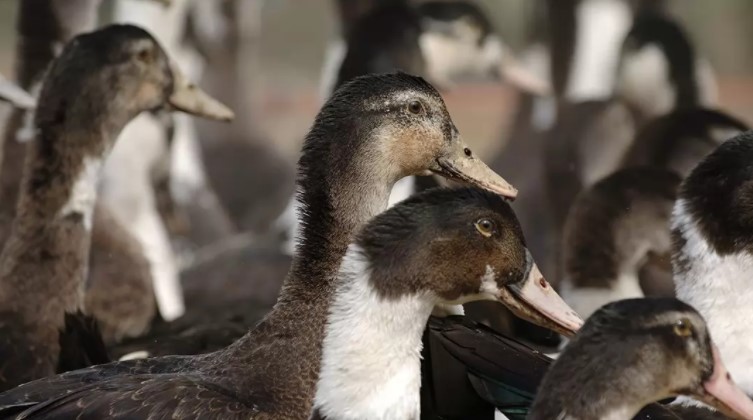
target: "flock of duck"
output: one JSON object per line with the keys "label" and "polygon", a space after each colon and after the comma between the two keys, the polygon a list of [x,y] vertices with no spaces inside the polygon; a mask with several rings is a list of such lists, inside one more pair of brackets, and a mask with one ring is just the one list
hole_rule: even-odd
{"label": "flock of duck", "polygon": [[[515,59],[479,6],[467,0],[339,2],[344,36],[330,47],[323,84],[330,93],[306,134],[297,168],[296,193],[264,239],[274,243],[275,259],[263,258],[255,241],[216,251],[208,267],[234,266],[235,279],[184,277],[185,299],[168,262],[174,223],[204,224],[198,229],[213,239],[230,230],[232,218],[217,212],[225,203],[202,177],[187,200],[158,187],[179,177],[170,166],[167,179],[153,180],[155,170],[194,127],[176,112],[228,122],[235,113],[188,80],[160,23],[96,25],[99,1],[55,2],[19,0],[16,83],[0,77],[0,98],[15,108],[4,123],[0,201],[0,419],[540,419],[544,420],[753,418],[753,335],[753,296],[748,290],[753,264],[753,138],[746,124],[716,108],[714,74],[662,3],[597,0],[546,3],[542,16],[554,37],[533,42],[529,60]],[[504,151],[488,167],[464,141],[435,86],[450,90],[468,77],[511,82],[520,92],[519,110]],[[218,13],[206,1],[132,2],[158,13],[180,8]],[[611,22],[593,59],[582,45],[595,22]],[[190,205],[193,216],[181,219],[179,209]],[[194,37],[208,36],[195,21]]]}

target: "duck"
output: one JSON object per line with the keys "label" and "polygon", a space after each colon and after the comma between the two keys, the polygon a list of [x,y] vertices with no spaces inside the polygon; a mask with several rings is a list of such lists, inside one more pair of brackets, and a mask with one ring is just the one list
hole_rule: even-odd
{"label": "duck", "polygon": [[544,280],[525,246],[525,240],[510,205],[499,196],[482,190],[469,189],[433,189],[413,196],[372,219],[349,246],[338,271],[333,300],[329,308],[323,344],[321,369],[315,392],[313,419],[369,418],[376,419],[420,418],[421,348],[423,331],[435,306],[440,303],[453,303],[484,299],[503,302],[518,313],[522,308],[516,298],[509,299],[524,289],[534,290],[548,301],[530,302],[535,309],[567,313],[571,328],[577,328],[581,320],[571,314],[557,295],[542,287]]}
{"label": "duck", "polygon": [[[0,257],[0,304],[3,308],[1,319],[3,343],[0,347],[3,361],[2,388],[8,389],[21,383],[54,374],[59,352],[58,332],[64,325],[64,314],[82,310],[99,170],[118,133],[128,121],[142,111],[168,105],[183,111],[220,119],[230,119],[233,113],[184,80],[152,37],[142,29],[132,26],[111,26],[101,30],[78,36],[71,41],[51,66],[42,86],[34,118],[36,136],[30,144],[20,191],[17,215]],[[118,95],[112,96],[114,85]]]}
{"label": "duck", "polygon": [[[144,290],[144,284],[153,280],[138,269],[144,261],[142,250],[132,247],[133,239],[109,214],[109,210],[97,201],[94,213],[94,228],[92,232],[92,242],[95,251],[91,256],[92,269],[87,284],[87,299],[92,305],[88,313],[101,319],[98,325],[105,341],[111,343],[124,336],[141,334],[150,326],[153,313],[153,296],[145,296],[131,292]],[[16,24],[17,31],[16,66],[17,81],[20,87],[36,95],[47,68],[59,51],[58,46],[66,44],[77,34],[93,30],[97,22],[97,11],[100,1],[80,1],[74,3],[24,2],[20,6]],[[33,132],[33,113],[16,110],[10,115],[3,132],[3,158],[0,175],[0,248],[5,244],[15,217],[27,147]],[[44,27],[60,28],[56,31],[39,32],[40,17],[45,17]],[[109,308],[117,308],[115,316],[109,316]],[[112,306],[111,302],[118,302],[117,306]],[[101,222],[109,225],[100,226]]]}
{"label": "duck", "polygon": [[[698,312],[688,304],[673,298],[623,299],[607,304],[593,313],[548,371],[540,385],[535,401],[527,418],[532,420],[561,418],[582,419],[632,418],[647,404],[676,395],[690,395],[704,401],[732,418],[753,419],[753,403],[731,378],[720,353],[711,337],[713,332]],[[572,394],[577,388],[577,398]]]}
{"label": "duck", "polygon": [[[155,396],[153,402],[120,412],[127,416],[168,415],[161,400],[180,399],[209,416],[210,411],[225,419],[238,409],[236,415],[260,418],[306,418],[311,412],[319,370],[328,306],[334,291],[333,286],[339,265],[355,232],[374,216],[385,209],[392,185],[402,177],[429,171],[464,181],[503,196],[514,197],[517,191],[478,159],[463,142],[448,113],[439,93],[422,78],[400,72],[359,77],[341,87],[322,108],[305,140],[299,166],[298,185],[303,231],[293,263],[276,305],[256,327],[227,347],[211,353],[193,356],[171,356],[116,362],[32,382],[0,395],[0,405],[6,414],[24,408],[28,415],[50,409],[73,413],[88,405],[75,403],[74,396],[98,402],[83,411],[109,410],[130,392],[147,392]],[[207,406],[200,394],[219,398]],[[559,319],[557,314],[539,314],[541,322],[549,318]],[[60,399],[64,393],[73,405],[67,405]],[[117,389],[118,397],[113,400],[110,389]],[[520,310],[538,313],[521,304]],[[49,405],[54,400],[62,404]],[[560,318],[560,324],[569,325]]]}
{"label": "duck", "polygon": [[724,142],[698,164],[681,184],[678,198],[674,206],[671,223],[672,235],[672,263],[677,297],[693,306],[704,316],[715,339],[718,343],[721,356],[727,365],[733,378],[748,395],[753,394],[753,377],[749,373],[753,358],[748,350],[753,346],[753,331],[747,323],[741,321],[749,318],[753,296],[748,291],[748,278],[751,271],[751,258],[748,246],[749,228],[748,187],[751,176],[749,160],[753,157],[753,132],[747,131]]}
{"label": "duck", "polygon": [[669,260],[671,245],[669,221],[681,179],[679,175],[664,168],[648,166],[636,166],[620,170],[606,177],[578,195],[570,209],[564,228],[561,253],[564,276],[560,284],[560,291],[564,299],[579,315],[586,318],[603,305],[613,301],[646,296],[646,292],[659,296],[674,297],[674,286],[671,276],[663,277],[661,283],[646,284],[641,281],[641,270],[653,254]]}

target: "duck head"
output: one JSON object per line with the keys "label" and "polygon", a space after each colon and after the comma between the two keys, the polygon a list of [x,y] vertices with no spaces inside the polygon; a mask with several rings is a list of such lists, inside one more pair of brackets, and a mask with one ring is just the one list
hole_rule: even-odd
{"label": "duck head", "polygon": [[551,89],[547,81],[536,76],[519,62],[495,30],[486,13],[475,3],[468,1],[432,1],[419,2],[416,7],[421,20],[423,30],[419,40],[429,78],[443,86],[450,85],[455,81],[468,78],[491,78],[508,82],[524,91],[540,95],[549,94]]}
{"label": "duck head", "polygon": [[[668,298],[622,300],[605,305],[592,315],[556,361],[541,384],[539,394],[533,408],[533,418],[560,413],[577,418],[606,418],[611,413],[622,412],[625,418],[633,417],[644,405],[672,396],[685,395],[696,398],[735,418],[753,419],[753,402],[735,385],[726,369],[712,340],[704,320],[695,309],[676,299]],[[591,398],[572,398],[572,388],[580,389],[580,394]]]}
{"label": "duck head", "polygon": [[708,105],[715,103],[716,86],[711,68],[704,60],[699,59],[690,38],[681,26],[665,14],[650,10],[638,14],[624,41],[620,55],[614,92],[643,115],[649,117],[659,116],[678,108],[685,108],[701,104]]}
{"label": "duck head", "polygon": [[371,263],[373,284],[381,295],[388,296],[427,293],[442,304],[457,304],[475,300],[494,300],[500,302],[525,319],[569,336],[581,327],[582,321],[562,300],[541,274],[526,247],[520,226],[512,210],[505,200],[494,194],[474,188],[431,190],[408,199],[400,205],[375,218],[361,234],[360,244]]}
{"label": "duck head", "polygon": [[[304,158],[301,163],[304,167],[311,166],[312,149],[330,147],[329,154],[334,161],[329,164],[338,169],[348,165],[360,165],[369,177],[379,177],[391,185],[406,176],[436,174],[450,179],[472,184],[512,199],[516,197],[517,190],[480,160],[463,140],[452,120],[439,93],[422,78],[399,72],[386,74],[362,76],[347,83],[337,90],[321,111],[304,145]],[[332,136],[335,131],[343,142],[321,142],[316,140]]]}
{"label": "duck head", "polygon": [[[36,118],[43,123],[49,118],[57,118],[61,109],[67,109],[67,114],[72,123],[83,123],[97,115],[107,115],[109,127],[121,127],[142,111],[164,108],[177,110],[202,117],[227,121],[233,118],[232,111],[187,81],[180,70],[175,66],[155,39],[147,31],[132,25],[112,25],[103,29],[78,36],[68,43],[61,55],[52,65],[41,92]],[[86,96],[86,101],[72,99]],[[78,118],[70,118],[72,114]]]}

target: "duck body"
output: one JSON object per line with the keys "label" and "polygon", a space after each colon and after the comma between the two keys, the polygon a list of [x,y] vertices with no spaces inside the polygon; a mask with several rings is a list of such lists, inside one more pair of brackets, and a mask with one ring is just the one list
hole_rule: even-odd
{"label": "duck body", "polygon": [[[673,172],[664,169],[647,166],[639,166],[620,170],[598,182],[591,188],[584,191],[577,197],[570,210],[563,235],[562,249],[564,278],[561,287],[563,297],[579,314],[586,317],[605,304],[613,301],[631,298],[642,297],[646,294],[640,276],[642,266],[647,263],[651,254],[668,257],[670,250],[670,237],[669,220],[681,178]],[[673,296],[674,288],[670,278],[664,278],[665,284],[652,284],[645,286],[659,295]]]}

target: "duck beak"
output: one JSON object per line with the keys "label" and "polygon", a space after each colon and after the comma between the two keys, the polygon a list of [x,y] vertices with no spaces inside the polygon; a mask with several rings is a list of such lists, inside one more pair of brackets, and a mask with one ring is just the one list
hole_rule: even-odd
{"label": "duck beak", "polygon": [[446,178],[459,181],[482,188],[513,200],[517,195],[518,191],[507,181],[492,170],[483,162],[479,159],[473,156],[465,153],[470,151],[461,139],[453,140],[443,155],[436,159],[434,163],[429,169],[433,173],[440,175]]}
{"label": "duck beak", "polygon": [[34,97],[13,83],[0,77],[0,98],[9,102],[19,109],[33,109],[36,105],[36,101]]}
{"label": "duck beak", "polygon": [[235,116],[232,110],[207,94],[194,84],[188,80],[173,61],[171,68],[174,82],[173,87],[173,91],[168,100],[169,104],[175,109],[189,114],[222,121],[231,121]]}
{"label": "duck beak", "polygon": [[568,337],[572,337],[583,326],[583,321],[574,310],[569,307],[543,277],[527,250],[527,257],[530,261],[528,274],[523,282],[510,285],[500,291],[499,300],[515,314],[524,319]]}
{"label": "duck beak", "polygon": [[509,55],[503,59],[499,69],[500,76],[505,80],[522,91],[541,96],[550,95],[552,90],[550,83],[536,75],[528,69],[525,68],[520,61]]}
{"label": "duck beak", "polygon": [[736,386],[722,361],[717,347],[712,343],[713,365],[713,372],[709,379],[704,382],[701,390],[696,393],[695,397],[717,409],[724,414],[729,417],[749,420],[753,420],[753,402],[740,388]]}

